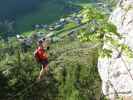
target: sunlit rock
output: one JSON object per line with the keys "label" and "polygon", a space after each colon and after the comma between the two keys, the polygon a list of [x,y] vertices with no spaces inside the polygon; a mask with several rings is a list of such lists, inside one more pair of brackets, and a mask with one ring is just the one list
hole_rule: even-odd
{"label": "sunlit rock", "polygon": [[[112,58],[99,58],[98,67],[101,78],[103,83],[102,87],[104,95],[108,96],[110,99],[111,100],[116,100],[117,95],[124,98],[124,100],[133,100],[133,99],[125,99],[128,98],[132,98],[133,96],[133,59],[126,56],[122,53],[122,55],[120,55],[121,53],[113,47],[110,48],[113,50]],[[118,32],[122,34],[125,38],[124,37],[123,43],[126,44],[133,50],[133,0],[120,0],[119,4],[118,4],[116,9],[114,11],[110,17],[110,21],[117,26]],[[111,46],[106,43],[104,45],[105,48],[107,48]]]}

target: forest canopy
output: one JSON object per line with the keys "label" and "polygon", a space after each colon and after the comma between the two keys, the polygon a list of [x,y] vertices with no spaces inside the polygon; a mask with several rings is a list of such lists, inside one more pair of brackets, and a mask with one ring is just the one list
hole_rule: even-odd
{"label": "forest canopy", "polygon": [[16,17],[18,15],[25,13],[27,13],[32,10],[37,8],[38,7],[42,0],[0,0],[0,18],[1,20],[6,19],[12,19]]}

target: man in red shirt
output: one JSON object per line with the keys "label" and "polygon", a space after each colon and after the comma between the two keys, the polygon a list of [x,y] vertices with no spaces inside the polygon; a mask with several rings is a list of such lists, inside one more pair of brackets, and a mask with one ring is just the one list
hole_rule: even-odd
{"label": "man in red shirt", "polygon": [[48,71],[48,55],[45,50],[44,48],[46,48],[46,44],[44,45],[43,45],[45,40],[39,40],[38,42],[38,46],[34,53],[34,55],[38,63],[39,62],[42,66],[42,68],[38,77],[38,80],[41,80],[44,74],[46,74]]}

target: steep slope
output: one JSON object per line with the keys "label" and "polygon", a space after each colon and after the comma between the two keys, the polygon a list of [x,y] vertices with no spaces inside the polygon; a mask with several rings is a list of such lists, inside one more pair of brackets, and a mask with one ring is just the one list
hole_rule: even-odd
{"label": "steep slope", "polygon": [[66,37],[63,41],[51,44],[50,46],[49,55],[49,73],[44,79],[42,82],[36,83],[35,82],[40,69],[39,66],[41,66],[35,62],[33,55],[33,48],[29,48],[27,52],[22,52],[21,49],[24,48],[18,49],[21,47],[16,40],[10,41],[10,45],[5,45],[7,44],[0,43],[6,46],[7,46],[6,50],[0,51],[1,52],[0,61],[0,83],[2,87],[0,87],[1,92],[0,99],[3,100],[9,99],[12,100],[66,100],[99,100],[101,87],[101,82],[97,69],[97,48],[96,48],[91,44],[87,43],[83,43],[77,40],[73,41],[70,39]]}

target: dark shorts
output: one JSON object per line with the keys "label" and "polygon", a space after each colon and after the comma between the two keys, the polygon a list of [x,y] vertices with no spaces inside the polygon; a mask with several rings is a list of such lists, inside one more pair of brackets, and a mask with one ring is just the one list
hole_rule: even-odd
{"label": "dark shorts", "polygon": [[48,60],[44,60],[40,61],[40,64],[43,65],[44,68],[47,67],[48,63]]}

